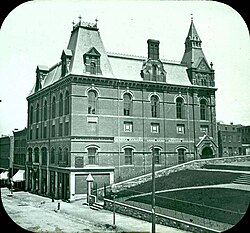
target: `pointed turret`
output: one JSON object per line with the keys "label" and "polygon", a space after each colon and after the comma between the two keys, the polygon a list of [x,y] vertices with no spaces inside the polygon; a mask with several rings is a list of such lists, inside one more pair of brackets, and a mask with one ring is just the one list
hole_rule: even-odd
{"label": "pointed turret", "polygon": [[210,86],[214,86],[214,72],[213,68],[209,66],[205,56],[202,50],[201,45],[202,42],[198,34],[193,21],[193,18],[191,18],[191,22],[187,37],[186,36],[185,45],[185,50],[181,63],[182,64],[186,65],[188,69],[187,70],[189,77],[190,80],[193,85]]}
{"label": "pointed turret", "polygon": [[181,62],[182,64],[186,64],[188,68],[192,67],[196,67],[201,59],[204,58],[205,60],[205,56],[202,50],[201,45],[202,42],[198,34],[194,24],[193,19],[191,19],[191,22],[188,34],[185,41],[185,51]]}

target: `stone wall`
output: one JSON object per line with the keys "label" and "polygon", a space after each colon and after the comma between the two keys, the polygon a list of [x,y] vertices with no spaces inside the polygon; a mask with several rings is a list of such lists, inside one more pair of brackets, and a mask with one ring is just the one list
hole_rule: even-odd
{"label": "stone wall", "polygon": [[[201,167],[206,164],[210,164],[225,163],[237,162],[250,161],[250,155],[245,155],[241,156],[225,157],[219,158],[203,159],[190,161],[185,163],[176,165],[174,166],[159,170],[155,172],[155,176],[156,178],[164,176],[168,176],[170,173],[177,172],[182,170],[191,169],[196,169]],[[144,175],[130,179],[128,180],[113,184],[112,187],[113,192],[118,192],[138,185],[146,182],[152,179],[152,177],[151,173],[149,173]],[[99,194],[100,196],[102,192],[103,194],[103,189],[99,189]],[[109,190],[112,188],[110,186],[106,188]]]}
{"label": "stone wall", "polygon": [[[187,231],[195,232],[200,233],[204,233],[221,232],[216,230],[211,229],[195,224],[174,218],[159,214],[156,214],[155,220],[156,224],[159,224],[176,228]],[[115,202],[115,212],[118,213],[133,217],[150,222],[151,222],[152,218],[152,214],[151,211],[146,210],[128,205],[119,202]],[[111,211],[113,211],[113,207],[114,203],[113,201],[108,199],[104,199],[104,209]]]}

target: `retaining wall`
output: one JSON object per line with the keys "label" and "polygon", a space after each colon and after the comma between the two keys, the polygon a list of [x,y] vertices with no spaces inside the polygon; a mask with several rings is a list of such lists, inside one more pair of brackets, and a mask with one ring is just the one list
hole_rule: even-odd
{"label": "retaining wall", "polygon": [[[152,214],[151,211],[146,210],[136,207],[125,204],[107,199],[104,198],[104,209],[111,211],[113,211],[113,207],[115,202],[115,212],[118,213],[136,218],[150,222],[151,222],[152,218]],[[200,233],[208,233],[221,232],[216,230],[208,228],[189,222],[181,220],[171,217],[159,214],[155,214],[155,223],[176,228],[187,231],[195,232]]]}
{"label": "retaining wall", "polygon": [[[176,165],[171,167],[156,171],[155,176],[156,178],[169,175],[170,173],[177,172],[182,170],[191,169],[196,169],[201,167],[206,164],[228,163],[235,162],[239,162],[250,161],[250,155],[246,155],[242,156],[226,157],[219,158],[203,159],[190,161],[185,163]],[[116,183],[112,185],[112,189],[114,192],[118,192],[125,189],[144,183],[152,179],[152,174],[150,173],[144,175],[127,180],[122,182]]]}

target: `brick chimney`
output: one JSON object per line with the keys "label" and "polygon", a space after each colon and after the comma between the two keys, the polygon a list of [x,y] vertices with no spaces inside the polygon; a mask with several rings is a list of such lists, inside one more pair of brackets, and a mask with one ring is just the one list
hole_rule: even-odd
{"label": "brick chimney", "polygon": [[147,40],[148,46],[148,58],[152,59],[153,60],[159,60],[159,43],[161,43],[157,40],[149,39]]}

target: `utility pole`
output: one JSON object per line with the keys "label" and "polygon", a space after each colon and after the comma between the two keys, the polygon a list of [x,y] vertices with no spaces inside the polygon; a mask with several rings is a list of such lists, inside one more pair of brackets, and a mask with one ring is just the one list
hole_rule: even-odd
{"label": "utility pole", "polygon": [[113,195],[113,225],[115,228],[115,222],[116,218],[115,220],[115,212],[116,214],[115,210],[116,212],[115,207],[116,207],[115,204],[115,199],[116,195],[114,193]]}
{"label": "utility pole", "polygon": [[152,233],[155,233],[155,155],[154,146],[153,144],[152,153]]}

